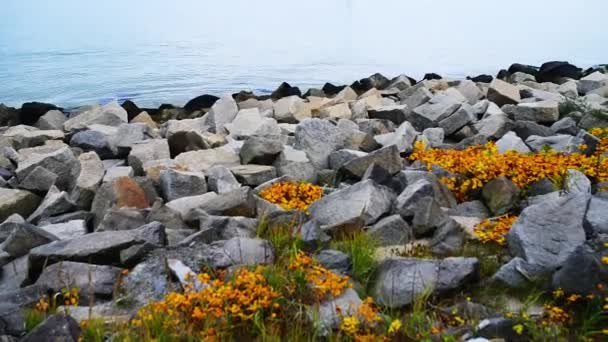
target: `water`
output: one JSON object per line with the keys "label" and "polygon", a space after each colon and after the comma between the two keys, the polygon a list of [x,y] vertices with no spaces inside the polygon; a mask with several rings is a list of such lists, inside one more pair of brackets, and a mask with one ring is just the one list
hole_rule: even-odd
{"label": "water", "polygon": [[581,66],[608,62],[608,48],[605,21],[608,5],[605,0],[512,0],[505,2],[482,0],[445,0],[423,1],[388,0],[313,0],[297,1],[275,0],[171,0],[109,0],[99,1],[65,0],[2,0],[0,7],[0,102],[16,107],[27,101],[46,101],[67,107],[128,98],[143,106],[156,106],[162,103],[184,104],[188,99],[204,93],[223,94],[245,89],[263,93],[270,91],[284,81],[304,88],[323,85],[326,81],[348,83],[376,72],[393,77],[403,72],[418,79],[426,72],[434,72],[454,78],[483,73],[493,74],[514,62],[539,64],[547,60],[567,60]]}

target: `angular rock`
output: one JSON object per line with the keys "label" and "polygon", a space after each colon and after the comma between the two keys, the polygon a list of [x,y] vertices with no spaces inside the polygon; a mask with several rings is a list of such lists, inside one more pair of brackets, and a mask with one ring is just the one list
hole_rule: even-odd
{"label": "angular rock", "polygon": [[594,234],[608,234],[608,198],[595,195],[597,196],[592,197],[589,203],[589,206],[585,218],[585,226],[589,228]]}
{"label": "angular rock", "polygon": [[111,209],[105,212],[100,222],[94,230],[99,232],[104,231],[114,231],[135,229],[144,225],[146,222],[144,215],[140,210],[125,208],[120,209]]}
{"label": "angular rock", "polygon": [[295,180],[301,180],[316,183],[316,172],[314,167],[304,151],[297,150],[288,145],[285,145],[282,152],[278,156],[274,164],[278,177],[287,176]]}
{"label": "angular rock", "polygon": [[351,288],[347,288],[340,296],[321,303],[315,311],[309,311],[309,317],[319,324],[317,328],[319,335],[326,336],[340,327],[343,317],[345,317],[357,314],[358,310],[362,303],[362,301],[356,291]]}
{"label": "angular rock", "polygon": [[61,191],[54,186],[52,186],[49,190],[37,209],[28,217],[28,221],[33,222],[38,222],[40,219],[65,213],[72,210],[76,207],[75,203],[69,197],[68,193]]}
{"label": "angular rock", "polygon": [[49,111],[54,110],[61,110],[61,109],[52,104],[43,103],[39,102],[28,102],[23,104],[19,112],[19,119],[22,124],[28,125],[32,125],[42,116]]}
{"label": "angular rock", "polygon": [[312,114],[310,108],[300,97],[296,96],[288,96],[281,99],[274,103],[274,117],[278,122],[293,123],[297,123],[312,117]]}
{"label": "angular rock", "polygon": [[[25,255],[20,257],[13,260],[2,267],[0,267],[0,293],[18,290],[18,289],[27,284],[28,280],[29,262],[28,257],[29,256]],[[0,318],[0,322],[3,320]]]}
{"label": "angular rock", "polygon": [[76,198],[76,203],[79,208],[85,209],[89,209],[99,185],[103,179],[105,172],[101,160],[97,154],[93,152],[90,152],[79,155],[78,160],[82,169],[76,181],[75,187],[73,191],[72,198]]}
{"label": "angular rock", "polygon": [[171,159],[169,147],[167,140],[161,139],[154,139],[152,140],[147,140],[135,143],[132,146],[128,158],[128,163],[133,169],[136,175],[143,175],[144,171],[143,167],[145,163],[154,160]]}
{"label": "angular rock", "polygon": [[51,224],[40,226],[40,230],[41,229],[52,235],[56,237],[60,240],[67,240],[81,236],[85,235],[87,232],[87,226],[85,220],[72,220],[67,222]]}
{"label": "angular rock", "polygon": [[349,272],[352,266],[351,258],[346,254],[340,251],[328,249],[325,249],[315,254],[314,257],[322,266],[336,273],[341,274],[345,274]]}
{"label": "angular rock", "polygon": [[76,112],[76,115],[64,122],[63,127],[65,132],[77,131],[85,129],[89,126],[94,124],[98,124],[110,126],[117,126],[128,121],[128,114],[118,103],[113,102],[103,106],[96,106],[85,108]]}
{"label": "angular rock", "polygon": [[417,297],[430,290],[434,293],[439,294],[446,291],[455,290],[478,277],[479,267],[479,261],[475,258],[465,258],[459,257],[439,260],[404,258],[394,258],[383,261],[378,267],[375,279],[372,288],[372,295],[376,303],[391,308],[399,308],[411,304]]}
{"label": "angular rock", "polygon": [[184,110],[189,113],[202,110],[211,108],[219,99],[218,97],[211,95],[205,94],[194,98],[188,101],[184,106]]}
{"label": "angular rock", "polygon": [[43,168],[50,172],[54,173],[57,177],[54,185],[63,190],[70,190],[73,186],[80,172],[81,167],[79,161],[68,147],[62,147],[52,152],[39,154],[34,153],[20,160],[16,173],[18,180],[22,181],[37,167]]}
{"label": "angular rock", "polygon": [[373,138],[376,142],[384,147],[395,145],[400,152],[407,153],[411,152],[413,149],[413,144],[416,139],[418,133],[410,123],[406,121],[399,126],[395,132],[377,135]]}
{"label": "angular rock", "polygon": [[182,153],[175,158],[175,161],[186,168],[190,171],[194,171],[207,172],[212,166],[220,165],[228,167],[229,166],[239,165],[240,161],[238,154],[227,148],[221,147],[212,149],[193,151]]}
{"label": "angular rock", "polygon": [[268,181],[273,179],[277,177],[277,173],[275,168],[272,166],[248,164],[250,165],[243,165],[230,167],[229,169],[235,176],[238,181],[244,185],[257,186]]}
{"label": "angular rock", "polygon": [[223,240],[228,240],[235,237],[252,238],[256,237],[256,232],[259,223],[257,219],[243,217],[217,216],[209,215],[203,212],[199,217],[200,223],[200,231],[189,236],[178,244],[183,245],[189,245],[193,242],[209,244],[216,241]]}
{"label": "angular rock", "polygon": [[367,234],[371,236],[374,240],[378,241],[380,246],[403,245],[407,244],[413,237],[413,231],[409,224],[402,219],[400,215],[394,215],[383,218],[367,230]]}
{"label": "angular rock", "polygon": [[208,190],[213,191],[219,194],[232,191],[233,190],[238,189],[242,186],[236,179],[232,173],[229,169],[223,166],[215,166],[210,168],[207,172],[208,180]]}
{"label": "angular rock", "polygon": [[576,135],[579,131],[576,121],[573,118],[569,117],[564,117],[564,118],[556,122],[550,127],[552,132],[555,134],[559,134]]}
{"label": "angular rock", "polygon": [[334,151],[343,147],[346,137],[343,132],[326,120],[316,119],[306,119],[297,126],[295,136],[295,148],[306,152],[309,159],[317,169],[322,169],[327,168],[329,154]]}
{"label": "angular rock", "polygon": [[110,298],[113,294],[115,290],[115,283],[123,269],[117,267],[88,264],[77,262],[65,261],[53,264],[45,268],[36,282],[37,285],[49,288],[52,292],[58,292],[66,288],[79,288],[81,297],[85,303],[89,295]]}
{"label": "angular rock", "polygon": [[323,118],[336,119],[349,119],[352,117],[352,113],[347,103],[340,103],[335,105],[329,106],[322,108],[320,112],[319,117]]}
{"label": "angular rock", "polygon": [[102,132],[94,130],[86,130],[74,134],[70,140],[70,146],[80,148],[85,151],[91,151],[96,153],[101,159],[109,159],[117,157],[117,152],[113,149],[108,136]]}
{"label": "angular rock", "polygon": [[457,111],[443,120],[439,121],[438,126],[443,129],[446,135],[450,135],[452,134],[464,126],[475,121],[476,121],[476,117],[471,106],[467,104],[463,104]]}
{"label": "angular rock", "polygon": [[206,124],[210,127],[210,131],[214,133],[221,133],[223,130],[225,125],[232,122],[236,116],[238,112],[238,107],[236,103],[232,97],[225,96],[221,98],[215,102],[207,114],[207,119]]}
{"label": "angular rock", "polygon": [[391,145],[368,154],[365,156],[353,159],[343,164],[340,169],[340,172],[356,177],[361,178],[372,163],[386,170],[391,175],[400,171],[403,165],[403,161],[401,157],[397,145]]}
{"label": "angular rock", "polygon": [[244,143],[240,151],[241,164],[252,164],[269,165],[273,164],[277,156],[283,149],[283,143],[278,139],[254,136],[250,136]]}
{"label": "angular rock", "polygon": [[497,148],[499,153],[503,154],[512,150],[524,154],[531,152],[530,148],[524,143],[524,141],[513,132],[511,131],[502,136],[496,143]]}
{"label": "angular rock", "polygon": [[56,314],[50,316],[47,318],[21,339],[21,341],[26,342],[50,341],[77,342],[83,335],[79,324],[70,315]]}
{"label": "angular rock", "polygon": [[526,143],[533,151],[537,152],[542,150],[547,147],[552,149],[558,152],[565,153],[570,153],[579,152],[579,146],[583,143],[582,139],[568,135],[559,134],[554,136],[543,137],[532,135],[526,139]]}
{"label": "angular rock", "polygon": [[160,180],[160,185],[161,193],[165,201],[168,202],[179,198],[191,196],[201,195],[207,192],[207,185],[204,174],[200,172],[190,172],[171,170],[164,171],[161,171]]}
{"label": "angular rock", "polygon": [[608,238],[606,236],[585,242],[583,245],[577,247],[567,258],[564,262],[562,267],[553,275],[553,287],[562,289],[567,293],[580,293],[602,295],[601,288],[608,286],[608,267],[602,262],[602,258],[605,254],[605,248],[604,243],[608,242]]}
{"label": "angular rock", "polygon": [[548,62],[541,65],[537,78],[538,82],[545,82],[560,83],[560,78],[569,78],[577,80],[581,77],[582,71],[581,69],[567,62],[557,61],[551,61],[553,62]]}
{"label": "angular rock", "polygon": [[401,125],[406,119],[409,112],[408,105],[394,105],[390,106],[385,106],[375,107],[368,110],[368,114],[369,118],[374,119],[378,119],[389,120],[397,125]]}
{"label": "angular rock", "polygon": [[499,106],[502,106],[506,104],[518,104],[521,100],[520,94],[518,88],[510,84],[498,79],[494,79],[490,85],[488,89],[487,96],[488,100],[493,102]]}
{"label": "angular rock", "polygon": [[10,127],[1,136],[12,143],[13,148],[18,149],[32,147],[44,144],[46,141],[61,140],[64,138],[64,133],[60,130],[39,130],[33,127],[21,125],[18,126]]}
{"label": "angular rock", "polygon": [[473,201],[460,203],[453,208],[448,211],[449,215],[457,216],[472,217],[480,218],[481,219],[485,219],[490,217],[490,213],[487,207],[480,201],[475,200]]}
{"label": "angular rock", "polygon": [[231,240],[219,241],[211,244],[212,250],[208,257],[208,262],[211,267],[216,268],[224,268],[236,265],[249,265],[272,264],[274,260],[274,254],[272,246],[268,241],[260,239],[250,238],[232,238]]}
{"label": "angular rock", "polygon": [[37,166],[22,180],[19,183],[19,187],[23,189],[33,191],[39,193],[43,193],[49,190],[56,183],[58,176],[52,172],[49,171],[43,167]]}
{"label": "angular rock", "polygon": [[569,169],[566,174],[566,177],[564,187],[567,192],[572,193],[578,192],[590,194],[592,189],[591,185],[591,181],[581,172],[577,170]]}
{"label": "angular rock", "polygon": [[549,270],[559,267],[572,252],[585,241],[585,232],[583,224],[586,209],[591,195],[582,193],[574,193],[553,199],[549,199],[537,204],[529,206],[523,210],[518,220],[514,223],[507,236],[509,249],[513,255],[520,257],[530,264],[537,265]]}
{"label": "angular rock", "polygon": [[553,100],[548,100],[544,101],[527,103],[521,103],[516,106],[509,105],[502,108],[503,111],[516,121],[532,121],[540,123],[553,123],[559,120],[559,115],[558,102]]}
{"label": "angular rock", "polygon": [[506,114],[497,114],[485,118],[473,124],[474,130],[480,135],[492,139],[499,139],[505,134],[513,128],[513,121],[510,120]]}
{"label": "angular rock", "polygon": [[520,189],[510,180],[503,176],[496,178],[484,185],[482,193],[485,203],[494,215],[499,216],[507,213],[513,209],[519,200]]}

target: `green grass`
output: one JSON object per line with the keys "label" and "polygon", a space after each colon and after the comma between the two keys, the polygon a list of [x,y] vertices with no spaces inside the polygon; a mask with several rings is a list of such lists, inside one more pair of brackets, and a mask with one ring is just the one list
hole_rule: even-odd
{"label": "green grass", "polygon": [[340,240],[336,240],[332,241],[331,248],[341,251],[347,254],[351,257],[352,267],[352,275],[354,279],[362,283],[364,286],[368,284],[372,273],[376,265],[375,254],[378,242],[367,234],[363,232],[357,232],[353,234],[345,236]]}

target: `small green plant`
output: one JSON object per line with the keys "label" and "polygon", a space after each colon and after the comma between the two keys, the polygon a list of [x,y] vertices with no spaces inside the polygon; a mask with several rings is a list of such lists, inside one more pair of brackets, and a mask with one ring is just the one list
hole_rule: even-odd
{"label": "small green plant", "polygon": [[105,341],[105,333],[106,329],[104,320],[99,319],[93,319],[89,320],[81,321],[80,325],[82,329],[82,336],[84,341],[89,342],[101,342]]}
{"label": "small green plant", "polygon": [[559,109],[560,119],[568,116],[575,112],[586,113],[590,111],[590,105],[586,100],[582,99],[567,99],[559,104]]}
{"label": "small green plant", "polygon": [[352,265],[352,272],[353,278],[365,285],[367,284],[374,268],[376,265],[375,257],[374,257],[378,243],[377,241],[364,232],[359,231],[348,235],[343,236],[343,239],[339,241],[332,241],[331,247],[347,254],[351,257]]}

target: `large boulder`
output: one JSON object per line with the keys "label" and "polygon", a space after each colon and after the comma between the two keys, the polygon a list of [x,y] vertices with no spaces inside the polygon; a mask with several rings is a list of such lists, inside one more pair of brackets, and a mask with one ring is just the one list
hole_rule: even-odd
{"label": "large boulder", "polygon": [[239,155],[229,148],[221,147],[211,149],[193,151],[182,153],[175,158],[176,162],[191,171],[207,172],[211,168],[216,165],[231,166],[239,165],[240,163]]}
{"label": "large boulder", "polygon": [[283,144],[279,139],[256,136],[250,136],[244,143],[240,151],[241,164],[251,164],[272,165],[278,155],[283,149]]}
{"label": "large boulder", "polygon": [[608,198],[597,195],[591,198],[587,212],[585,218],[585,224],[593,233],[598,234],[608,234]]}
{"label": "large boulder", "polygon": [[413,144],[416,139],[418,133],[412,125],[411,123],[406,121],[399,126],[395,132],[377,135],[373,138],[377,143],[383,146],[383,147],[396,146],[399,152],[408,153],[413,150]]}
{"label": "large boulder", "polygon": [[18,181],[23,181],[37,168],[42,168],[51,173],[57,176],[54,185],[63,190],[69,190],[73,187],[80,172],[80,163],[71,150],[66,146],[47,153],[33,153],[23,157],[19,162],[16,172]]}
{"label": "large boulder", "polygon": [[496,143],[496,147],[498,148],[498,152],[502,154],[506,153],[508,151],[515,151],[524,154],[528,153],[531,151],[530,149],[519,136],[516,135],[516,133],[511,131],[502,136]]}
{"label": "large boulder", "polygon": [[393,215],[381,219],[367,230],[367,234],[371,236],[381,246],[401,245],[405,245],[413,239],[413,228],[403,220],[400,215]]}
{"label": "large boulder", "polygon": [[309,159],[317,169],[326,169],[328,166],[328,156],[334,151],[343,147],[347,137],[341,130],[326,120],[318,119],[306,119],[297,126],[295,134],[295,148],[301,150],[305,151]]}
{"label": "large boulder", "polygon": [[493,214],[497,216],[505,214],[512,210],[517,204],[519,200],[520,189],[510,180],[504,176],[500,176],[485,184],[482,191],[482,194],[486,204]]}
{"label": "large boulder", "polygon": [[17,258],[26,255],[31,249],[57,240],[57,237],[35,226],[27,224],[22,224],[15,227],[5,241],[0,244],[0,249],[9,255],[13,258]]}
{"label": "large boulder", "polygon": [[608,287],[608,266],[601,259],[606,256],[606,250],[605,243],[608,243],[608,237],[605,235],[579,246],[567,257],[562,266],[553,276],[553,284],[554,288],[562,288],[566,293],[581,294],[589,294],[602,295],[602,288]]}
{"label": "large boulder", "polygon": [[520,93],[518,88],[510,84],[499,79],[494,79],[490,85],[488,89],[487,96],[488,100],[492,101],[499,106],[502,106],[506,104],[518,104],[521,100]]}
{"label": "large boulder", "polygon": [[297,123],[312,117],[311,109],[300,97],[296,96],[289,96],[281,99],[274,103],[274,117],[278,122],[293,123]]}
{"label": "large boulder", "polygon": [[381,216],[390,211],[395,195],[390,189],[377,184],[371,180],[366,180],[341,190],[336,191],[320,199],[309,207],[310,218],[322,226],[326,226],[329,229],[337,229],[344,228],[357,222],[367,225],[375,223]]}
{"label": "large boulder", "polygon": [[581,77],[583,70],[567,62],[557,61],[551,61],[541,65],[539,72],[536,78],[538,82],[543,82],[562,83],[559,81],[563,78],[569,78],[577,80]]}
{"label": "large boulder", "polygon": [[117,267],[89,264],[77,262],[66,261],[53,264],[45,268],[36,282],[37,285],[46,287],[54,292],[58,292],[66,288],[78,288],[83,302],[86,302],[89,295],[111,298],[115,290],[115,283],[123,269]]}
{"label": "large boulder", "polygon": [[76,208],[76,204],[72,200],[67,192],[61,191],[54,186],[51,187],[36,210],[28,217],[28,221],[35,223],[42,219],[61,214],[71,211]]}
{"label": "large boulder", "polygon": [[129,166],[132,167],[136,175],[143,175],[144,171],[144,165],[148,162],[158,160],[171,159],[168,141],[164,139],[153,139],[151,140],[146,140],[135,143],[131,146],[131,150],[128,157]]}
{"label": "large boulder", "polygon": [[372,295],[376,303],[391,308],[399,308],[411,304],[420,296],[427,291],[437,294],[457,289],[478,277],[479,269],[479,261],[475,258],[447,258],[440,260],[405,258],[394,258],[383,261],[378,267],[372,287]]}
{"label": "large boulder", "polygon": [[160,189],[164,199],[168,202],[183,197],[200,195],[207,192],[207,184],[205,179],[205,175],[201,172],[190,172],[173,170],[169,169],[170,170],[161,171],[160,178]]}
{"label": "large boulder", "polygon": [[212,132],[217,133],[223,132],[225,125],[232,122],[236,116],[238,112],[238,107],[236,103],[232,97],[227,96],[221,98],[215,102],[207,114],[207,118],[206,122]]}
{"label": "large boulder", "polygon": [[477,120],[477,119],[472,107],[468,104],[463,104],[458,110],[451,115],[444,119],[439,122],[438,126],[443,129],[446,135],[450,135],[454,133],[463,127]]}
{"label": "large boulder", "polygon": [[20,340],[24,342],[53,341],[74,342],[81,340],[83,334],[78,322],[68,315],[56,314],[48,317]]}
{"label": "large boulder", "polygon": [[562,265],[566,258],[579,246],[585,242],[585,231],[583,225],[586,209],[591,196],[584,193],[576,193],[548,199],[537,204],[526,207],[522,212],[518,220],[514,223],[507,236],[509,249],[514,256],[520,257],[530,264],[540,266],[547,270],[552,270]]}
{"label": "large boulder", "polygon": [[38,206],[41,199],[37,196],[29,191],[13,189],[0,188],[0,221],[3,221],[13,214],[18,214],[22,216],[29,216]]}
{"label": "large boulder", "polygon": [[28,126],[20,125],[8,128],[1,136],[9,141],[10,141],[13,148],[18,149],[36,146],[44,144],[47,140],[62,140],[64,137],[64,133],[60,130],[41,130]]}
{"label": "large boulder", "polygon": [[184,109],[188,114],[193,112],[211,108],[211,107],[220,99],[216,96],[205,94],[194,98],[190,100],[184,105]]}
{"label": "large boulder", "polygon": [[213,167],[209,168],[206,174],[208,178],[208,190],[215,192],[219,194],[232,191],[238,189],[242,186],[231,171],[226,167],[218,165]]}
{"label": "large boulder", "polygon": [[22,124],[29,125],[34,125],[38,120],[38,119],[49,111],[54,110],[61,110],[61,109],[52,104],[36,102],[28,102],[23,104],[19,112],[19,119]]}
{"label": "large boulder", "polygon": [[551,100],[544,101],[527,103],[521,103],[516,106],[512,105],[503,106],[502,110],[511,117],[514,121],[534,121],[534,122],[547,124],[556,122],[559,118],[559,105],[557,101]]}
{"label": "large boulder", "polygon": [[400,171],[403,165],[403,160],[400,155],[398,147],[395,145],[390,145],[390,146],[383,148],[377,150],[364,156],[355,158],[343,163],[339,170],[341,172],[350,176],[361,178],[372,163],[384,169],[390,174],[394,174]]}
{"label": "large boulder", "polygon": [[87,107],[77,111],[75,116],[73,116],[68,120],[64,122],[63,127],[65,132],[77,131],[86,129],[89,125],[97,124],[111,126],[117,126],[128,121],[128,115],[125,109],[123,109],[116,101],[103,106],[99,106]]}

